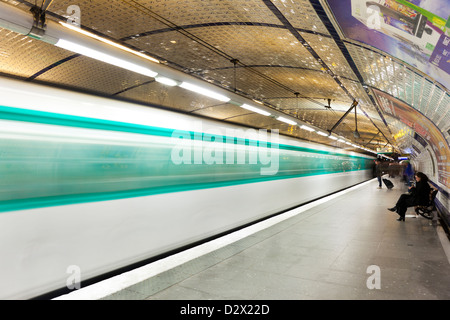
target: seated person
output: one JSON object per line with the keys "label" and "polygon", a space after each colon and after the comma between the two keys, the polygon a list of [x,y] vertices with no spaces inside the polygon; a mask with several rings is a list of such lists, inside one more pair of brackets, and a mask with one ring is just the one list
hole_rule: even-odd
{"label": "seated person", "polygon": [[409,187],[409,194],[402,194],[394,207],[387,209],[391,211],[396,211],[400,216],[396,221],[405,221],[405,214],[408,207],[420,205],[428,205],[429,201],[430,191],[431,189],[428,183],[428,178],[425,174],[421,172],[417,172],[414,177],[415,177],[416,183],[415,187]]}

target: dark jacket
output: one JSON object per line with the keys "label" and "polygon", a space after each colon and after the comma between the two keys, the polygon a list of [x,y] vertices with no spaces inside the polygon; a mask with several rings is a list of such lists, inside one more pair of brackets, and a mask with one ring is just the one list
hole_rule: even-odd
{"label": "dark jacket", "polygon": [[383,174],[383,169],[381,163],[377,164],[376,163],[375,169],[375,173],[377,177],[381,177]]}
{"label": "dark jacket", "polygon": [[413,205],[428,205],[428,204],[430,200],[430,193],[431,189],[427,181],[420,181],[416,183],[416,186],[411,188],[410,190],[411,194],[414,199],[413,201]]}

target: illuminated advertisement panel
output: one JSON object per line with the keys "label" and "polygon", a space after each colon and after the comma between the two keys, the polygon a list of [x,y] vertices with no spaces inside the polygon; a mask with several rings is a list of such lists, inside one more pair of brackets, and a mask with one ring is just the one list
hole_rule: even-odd
{"label": "illuminated advertisement panel", "polygon": [[420,143],[424,146],[429,145],[433,150],[438,161],[438,181],[447,187],[450,187],[450,150],[446,141],[440,130],[427,118],[415,109],[411,107],[407,104],[400,100],[395,98],[388,94],[373,88],[376,100],[384,113],[397,119],[413,129],[417,134],[416,140],[423,139]]}
{"label": "illuminated advertisement panel", "polygon": [[327,0],[330,7],[345,37],[362,42],[385,52],[409,64],[443,84],[446,88],[450,88],[450,23],[449,19],[450,13],[450,0],[413,0],[409,1],[401,0]]}

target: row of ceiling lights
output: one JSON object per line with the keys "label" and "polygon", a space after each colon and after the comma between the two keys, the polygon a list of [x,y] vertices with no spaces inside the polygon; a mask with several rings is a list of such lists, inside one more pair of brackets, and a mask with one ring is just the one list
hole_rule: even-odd
{"label": "row of ceiling lights", "polygon": [[[110,64],[154,78],[158,82],[170,86],[177,86],[208,97],[224,102],[229,102],[233,103],[230,98],[224,95],[200,86],[184,81],[179,81],[163,76],[152,70],[98,51],[60,38],[55,45],[64,49],[84,55]],[[276,119],[287,124],[298,126],[302,129],[311,132],[315,132],[319,135],[327,137],[338,142],[376,154],[373,150],[360,146],[348,141],[343,137],[339,136],[337,137],[333,135],[311,127],[304,124],[300,124],[296,121],[287,118],[282,116],[275,116]],[[86,31],[78,27],[60,21],[61,25],[72,30],[83,34],[92,38],[139,56],[155,63],[159,63],[159,61],[142,53],[116,43]],[[247,110],[266,116],[273,116],[270,112],[246,103],[242,104],[236,103],[241,107]]]}

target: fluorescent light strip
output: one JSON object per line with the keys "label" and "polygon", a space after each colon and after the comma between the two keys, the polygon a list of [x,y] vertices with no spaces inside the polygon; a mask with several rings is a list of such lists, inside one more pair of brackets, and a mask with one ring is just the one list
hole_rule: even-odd
{"label": "fluorescent light strip", "polygon": [[61,48],[84,55],[100,61],[114,65],[125,69],[145,75],[150,77],[154,77],[159,74],[149,69],[130,62],[110,55],[87,47],[68,41],[63,39],[59,39],[59,40],[55,45]]}
{"label": "fluorescent light strip", "polygon": [[154,79],[158,82],[169,86],[176,86],[178,83],[176,81],[165,77],[158,76]]}
{"label": "fluorescent light strip", "polygon": [[297,124],[296,122],[280,116],[281,117],[277,117],[277,120],[284,122],[288,124],[294,125],[298,125]]}
{"label": "fluorescent light strip", "polygon": [[325,133],[320,131],[316,131],[316,133],[322,136],[327,136],[329,135]]}
{"label": "fluorescent light strip", "polygon": [[103,42],[108,44],[125,51],[132,53],[145,59],[149,60],[153,62],[159,63],[159,61],[140,52],[136,51],[124,46],[104,38],[98,36],[94,34],[84,30],[79,27],[69,24],[60,21],[59,23],[63,26],[67,28],[95,39]]}
{"label": "fluorescent light strip", "polygon": [[308,131],[313,132],[316,130],[314,129],[313,129],[305,125],[301,125],[300,128],[301,128]]}
{"label": "fluorescent light strip", "polygon": [[243,108],[266,116],[270,116],[270,113],[255,107],[251,106],[247,104],[244,104],[240,106]]}
{"label": "fluorescent light strip", "polygon": [[179,86],[185,89],[213,98],[223,102],[227,102],[231,100],[231,99],[225,96],[212,91],[196,85],[186,82],[182,82]]}
{"label": "fluorescent light strip", "polygon": [[329,135],[328,138],[335,140],[339,139],[338,138],[331,135]]}

